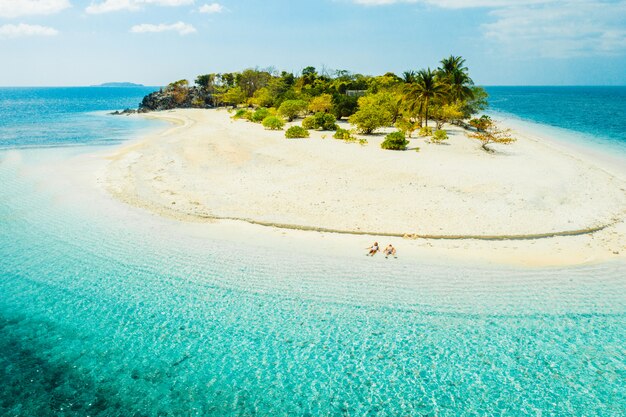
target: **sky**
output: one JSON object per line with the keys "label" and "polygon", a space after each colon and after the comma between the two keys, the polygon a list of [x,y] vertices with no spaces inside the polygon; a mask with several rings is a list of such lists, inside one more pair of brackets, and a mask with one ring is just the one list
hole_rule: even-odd
{"label": "sky", "polygon": [[626,0],[264,0],[0,0],[0,86],[73,86],[125,81],[154,86],[185,78],[193,80],[198,74],[239,71],[245,68],[269,68],[297,72],[309,65],[329,71],[340,70],[372,75],[436,67],[441,59],[452,54],[464,56],[474,82],[480,85],[626,85]]}

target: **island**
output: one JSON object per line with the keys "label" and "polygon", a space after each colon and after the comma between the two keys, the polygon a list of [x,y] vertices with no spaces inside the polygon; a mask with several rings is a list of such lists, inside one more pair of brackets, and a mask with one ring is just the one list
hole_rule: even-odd
{"label": "island", "polygon": [[128,82],[106,82],[108,83],[104,83],[96,85],[92,85],[91,87],[108,87],[123,88],[144,87],[144,85],[143,84],[139,84]]}
{"label": "island", "polygon": [[428,69],[396,75],[366,76],[341,72],[331,75],[318,73],[310,66],[299,76],[253,69],[233,74],[209,74],[198,77],[193,87],[183,79],[145,97],[138,109],[144,116],[171,122],[174,126],[109,154],[105,188],[121,201],[184,221],[233,221],[290,231],[352,236],[351,247],[360,247],[367,240],[402,238],[404,252],[431,253],[531,265],[576,264],[624,256],[626,197],[623,171],[612,171],[577,150],[523,131],[514,131],[484,115],[477,117],[487,107],[486,92],[472,82],[462,57],[449,57],[435,70]]}

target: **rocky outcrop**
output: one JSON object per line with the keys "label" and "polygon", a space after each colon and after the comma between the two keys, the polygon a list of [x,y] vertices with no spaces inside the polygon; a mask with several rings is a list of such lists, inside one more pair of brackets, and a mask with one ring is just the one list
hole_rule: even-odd
{"label": "rocky outcrop", "polygon": [[145,96],[139,106],[138,112],[143,113],[153,111],[167,110],[177,108],[207,108],[211,107],[211,96],[199,88],[195,86],[187,88],[177,88],[179,89],[169,88],[161,89]]}
{"label": "rocky outcrop", "polygon": [[115,115],[129,115],[134,114],[138,112],[136,109],[132,109],[128,108],[121,111],[115,111],[108,114]]}

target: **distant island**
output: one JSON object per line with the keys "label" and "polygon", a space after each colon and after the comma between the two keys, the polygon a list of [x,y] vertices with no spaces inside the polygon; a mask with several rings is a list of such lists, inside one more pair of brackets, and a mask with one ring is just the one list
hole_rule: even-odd
{"label": "distant island", "polygon": [[93,85],[90,87],[140,87],[144,87],[144,85],[143,84],[139,84],[127,82],[106,82],[108,83],[104,83],[97,85]]}

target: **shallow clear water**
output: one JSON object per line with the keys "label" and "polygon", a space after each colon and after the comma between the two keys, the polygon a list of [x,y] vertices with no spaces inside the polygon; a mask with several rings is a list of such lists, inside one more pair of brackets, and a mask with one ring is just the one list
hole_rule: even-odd
{"label": "shallow clear water", "polygon": [[[392,263],[381,258],[331,256],[320,258],[297,248],[283,257],[270,248],[206,237],[200,224],[194,234],[176,224],[109,201],[104,195],[78,187],[74,193],[69,182],[50,174],[58,165],[71,164],[84,147],[45,149],[12,149],[0,151],[0,383],[0,415],[32,416],[343,415],[511,415],[624,415],[626,411],[626,264],[616,263],[570,268],[522,269],[400,259]],[[132,123],[125,133],[132,136]]]}

